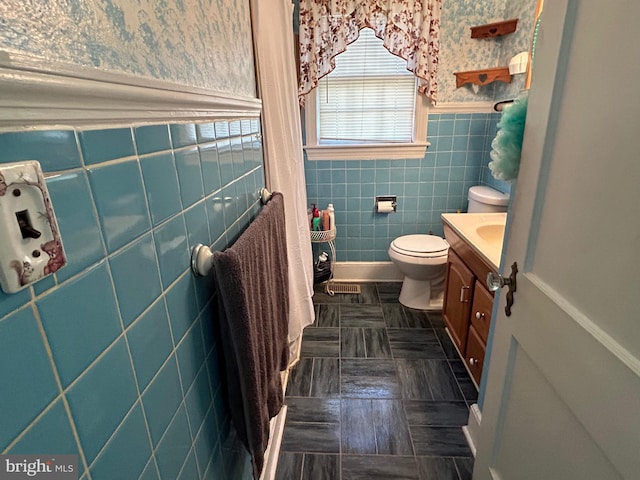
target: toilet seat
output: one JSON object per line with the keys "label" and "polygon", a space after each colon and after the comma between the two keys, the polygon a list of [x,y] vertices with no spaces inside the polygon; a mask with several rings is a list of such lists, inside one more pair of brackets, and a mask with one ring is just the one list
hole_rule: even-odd
{"label": "toilet seat", "polygon": [[413,257],[424,258],[430,258],[447,257],[449,246],[447,242],[440,237],[433,235],[414,234],[402,236],[397,238],[391,243],[390,248],[397,253]]}

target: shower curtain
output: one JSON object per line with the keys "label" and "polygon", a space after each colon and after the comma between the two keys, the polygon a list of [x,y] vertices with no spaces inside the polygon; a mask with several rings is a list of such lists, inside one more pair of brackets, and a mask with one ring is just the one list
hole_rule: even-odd
{"label": "shower curtain", "polygon": [[297,97],[297,79],[295,69],[292,22],[293,5],[290,0],[252,0],[251,11],[259,94],[263,103],[263,132],[265,159],[266,182],[269,189],[283,193],[285,201],[286,233],[289,264],[289,295],[290,303],[289,326],[289,338],[292,359],[297,359],[302,330],[314,321],[314,311],[311,298],[313,294],[313,263],[309,230],[307,223],[307,200],[303,161],[301,123]]}

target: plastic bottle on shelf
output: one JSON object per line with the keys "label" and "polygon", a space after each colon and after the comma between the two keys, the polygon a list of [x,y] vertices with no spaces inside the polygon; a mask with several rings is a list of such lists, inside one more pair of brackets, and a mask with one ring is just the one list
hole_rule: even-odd
{"label": "plastic bottle on shelf", "polygon": [[316,204],[312,204],[311,214],[310,229],[314,231],[319,230],[319,228],[316,228],[320,221],[315,219],[320,217],[320,216],[319,212],[316,206]]}
{"label": "plastic bottle on shelf", "polygon": [[323,231],[329,231],[330,229],[330,218],[328,210],[323,210],[322,213],[322,227]]}
{"label": "plastic bottle on shelf", "polygon": [[327,209],[329,216],[329,229],[334,231],[335,227],[335,212],[334,207],[332,203],[329,203]]}

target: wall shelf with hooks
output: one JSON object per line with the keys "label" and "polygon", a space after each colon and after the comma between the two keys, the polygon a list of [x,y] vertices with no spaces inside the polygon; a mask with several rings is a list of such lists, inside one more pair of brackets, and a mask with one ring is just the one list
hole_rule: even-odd
{"label": "wall shelf with hooks", "polygon": [[458,72],[454,72],[456,79],[456,88],[459,88],[465,84],[470,83],[483,86],[496,81],[501,81],[507,83],[511,83],[511,77],[508,67],[498,67],[496,68],[491,68],[472,71]]}
{"label": "wall shelf with hooks", "polygon": [[[456,88],[459,88],[468,83],[476,85],[483,86],[496,81],[501,81],[507,83],[511,83],[511,77],[508,66],[502,67],[488,68],[471,71],[458,72],[454,72],[456,79]],[[471,27],[471,38],[494,38],[515,32],[517,27],[518,18]]]}
{"label": "wall shelf with hooks", "polygon": [[471,28],[471,38],[493,38],[515,32],[517,27],[518,18],[477,26]]}

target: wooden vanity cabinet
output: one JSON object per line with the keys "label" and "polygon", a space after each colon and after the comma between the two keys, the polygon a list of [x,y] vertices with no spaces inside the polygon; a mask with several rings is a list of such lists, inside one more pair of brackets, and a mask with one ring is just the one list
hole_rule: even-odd
{"label": "wooden vanity cabinet", "polygon": [[482,340],[472,324],[469,329],[469,331],[466,351],[464,360],[469,372],[478,386],[480,383],[486,347],[486,343]]}
{"label": "wooden vanity cabinet", "polygon": [[483,283],[476,279],[476,285],[474,290],[474,294],[470,320],[472,325],[475,329],[484,343],[486,343],[488,336],[490,326],[494,295],[486,289]]}
{"label": "wooden vanity cabinet", "polygon": [[475,278],[473,273],[450,248],[448,255],[447,276],[447,281],[444,298],[443,315],[453,341],[462,355],[465,353],[470,316]]}
{"label": "wooden vanity cabinet", "polygon": [[486,346],[491,320],[494,295],[487,288],[485,284],[487,274],[494,269],[445,223],[444,225],[445,235],[450,245],[448,257],[447,276],[443,309],[443,315],[449,334],[474,381],[479,385],[481,378]]}

